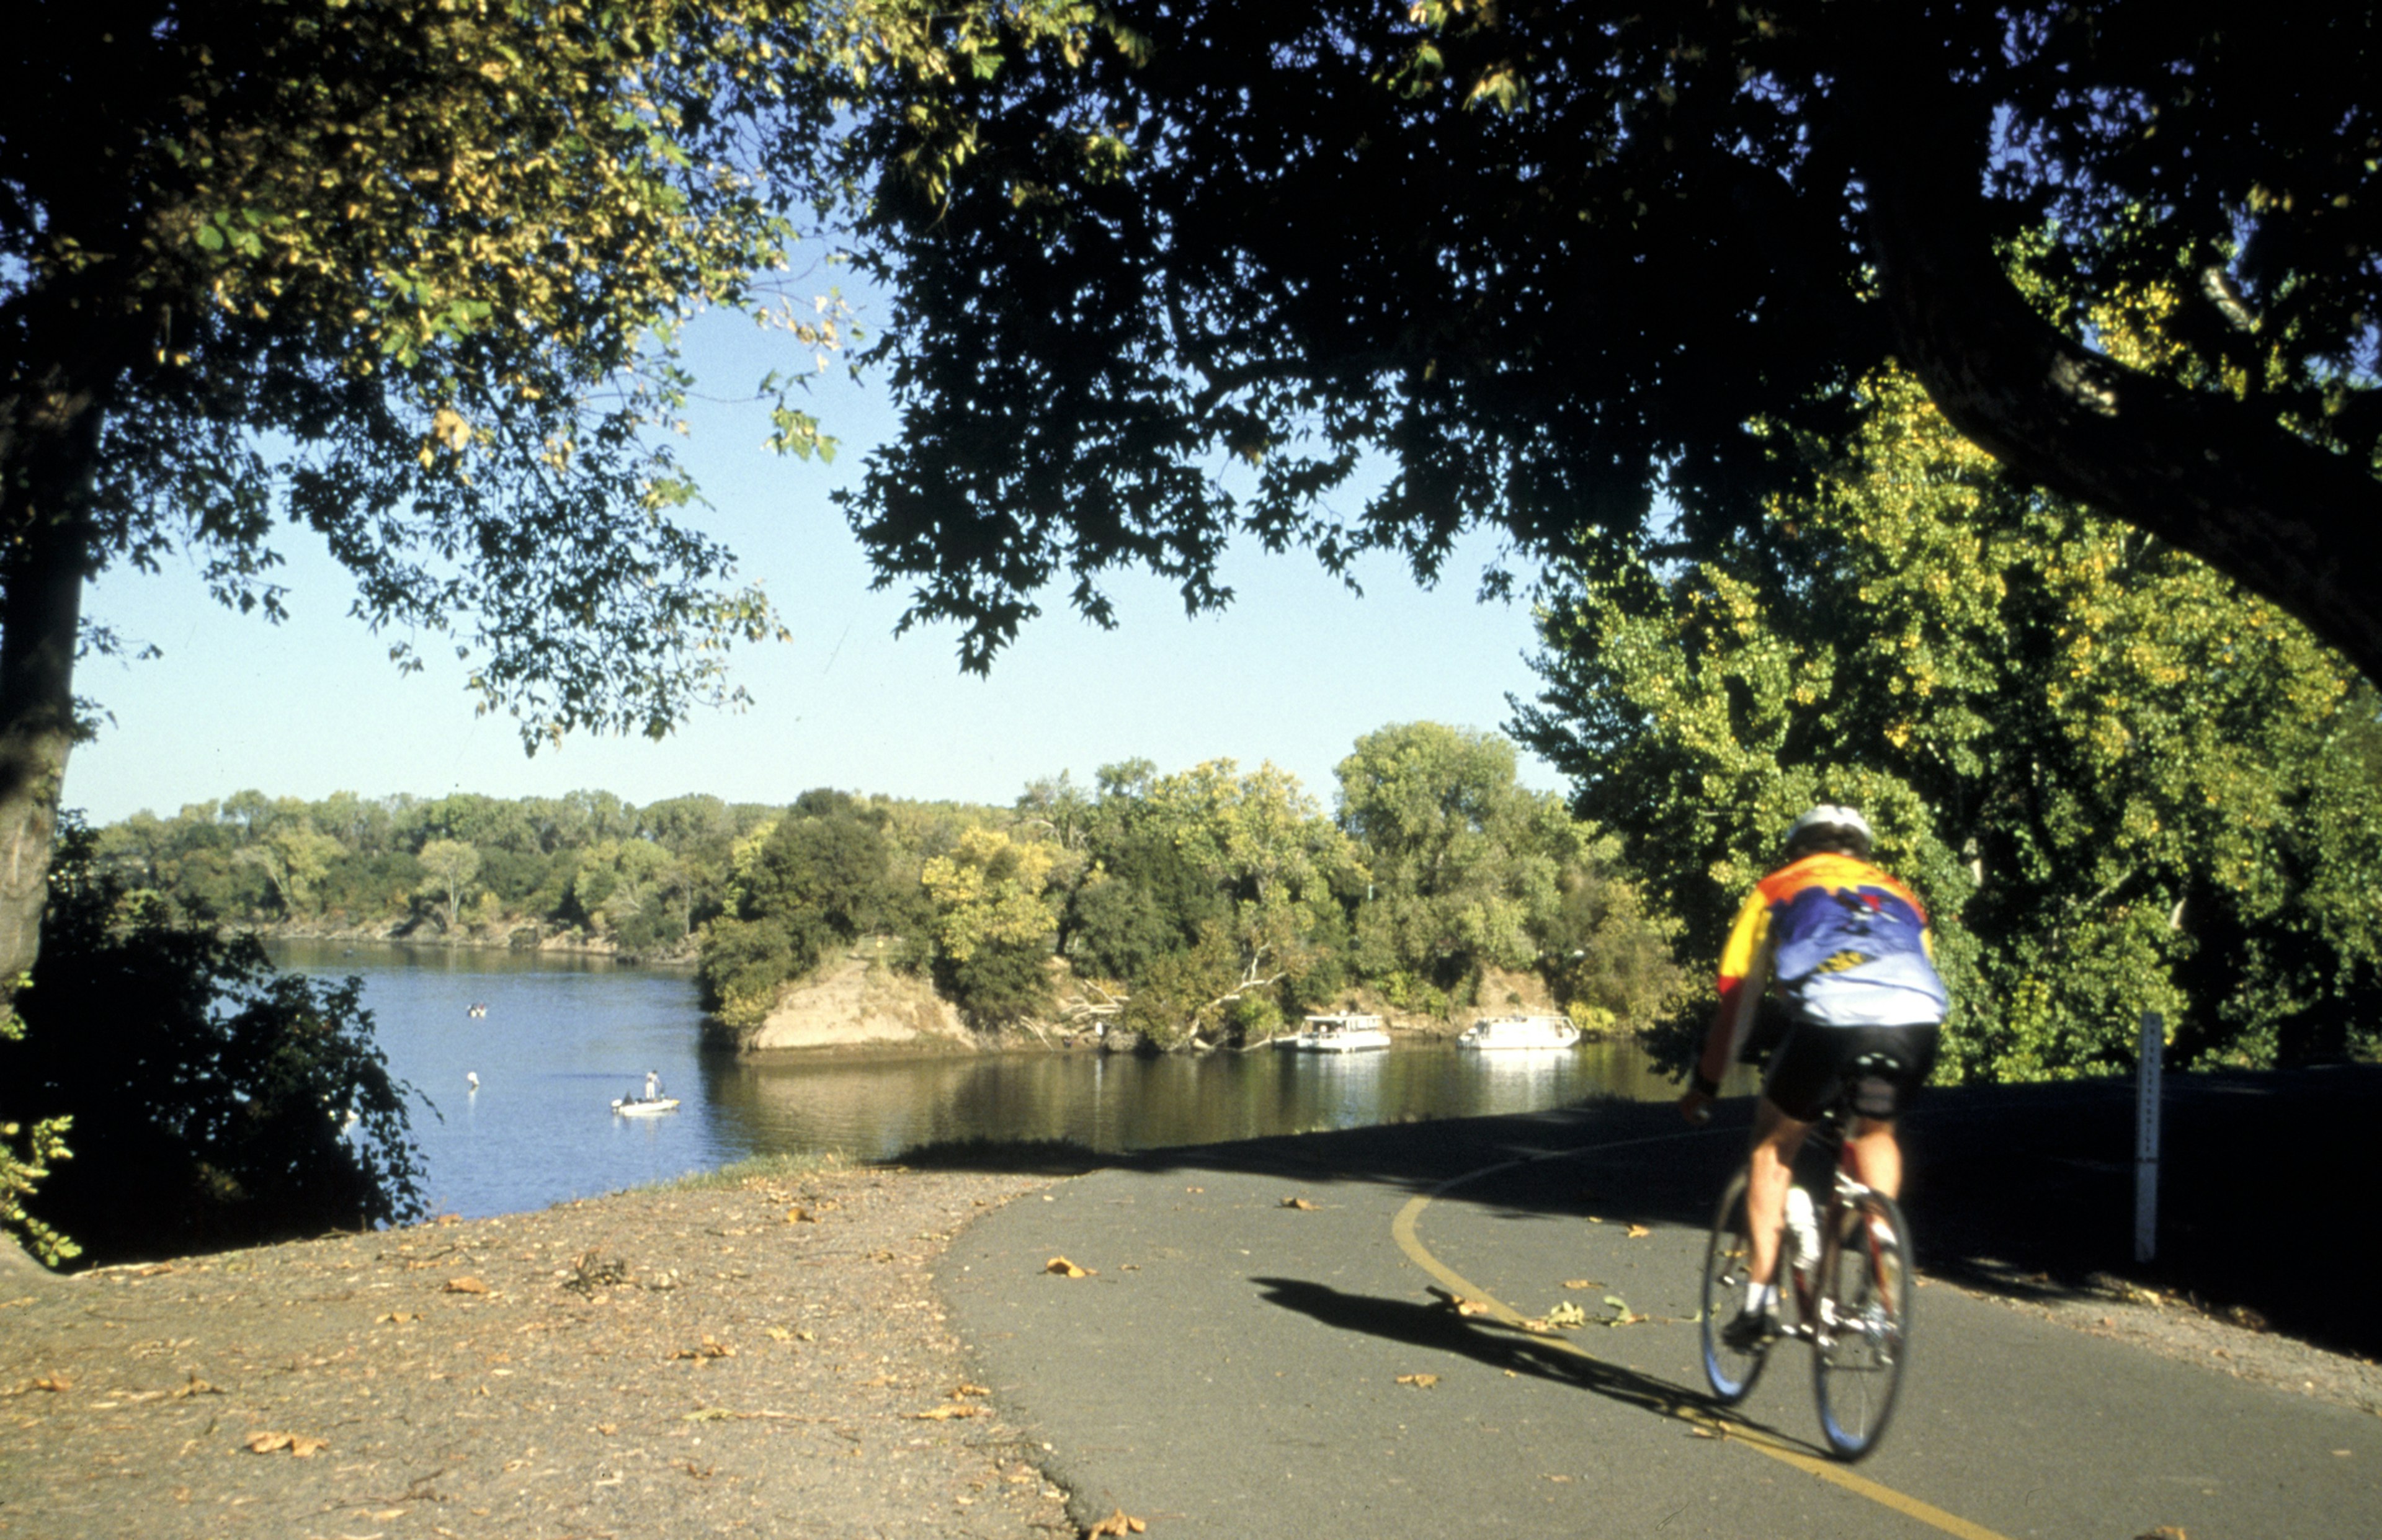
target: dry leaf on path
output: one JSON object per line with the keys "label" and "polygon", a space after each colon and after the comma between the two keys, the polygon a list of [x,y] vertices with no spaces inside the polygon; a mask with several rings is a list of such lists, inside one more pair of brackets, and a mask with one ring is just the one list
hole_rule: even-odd
{"label": "dry leaf on path", "polygon": [[1564,1280],[1562,1284],[1563,1289],[1573,1290],[1586,1289],[1602,1286],[1599,1280],[1584,1278]]}
{"label": "dry leaf on path", "polygon": [[719,1342],[707,1333],[701,1338],[699,1347],[677,1349],[670,1356],[671,1361],[717,1359],[734,1356],[735,1351],[732,1347]]}
{"label": "dry leaf on path", "polygon": [[2161,1524],[2139,1536],[2136,1540],[2188,1540],[2185,1531],[2179,1526]]}
{"label": "dry leaf on path", "polygon": [[1488,1314],[1489,1306],[1481,1302],[1470,1300],[1437,1287],[1428,1287],[1425,1291],[1464,1317]]}
{"label": "dry leaf on path", "polygon": [[1651,1227],[1641,1224],[1632,1224],[1628,1225],[1627,1233],[1628,1238],[1633,1239],[1644,1238],[1651,1234]]}
{"label": "dry leaf on path", "polygon": [[817,1223],[817,1216],[805,1207],[798,1205],[787,1209],[784,1217],[786,1223]]}
{"label": "dry leaf on path", "polygon": [[399,1311],[382,1314],[375,1318],[374,1324],[403,1324],[424,1318],[420,1312]]}
{"label": "dry leaf on path", "polygon": [[268,1453],[286,1448],[296,1458],[309,1458],[327,1447],[327,1439],[304,1435],[284,1432],[264,1431],[250,1436],[245,1444],[250,1451],[260,1454]]}
{"label": "dry leaf on path", "polygon": [[193,1373],[185,1386],[170,1393],[174,1399],[182,1399],[203,1394],[219,1395],[226,1393],[223,1389],[205,1381]]}
{"label": "dry leaf on path", "polygon": [[1544,1319],[1547,1325],[1556,1327],[1568,1327],[1585,1326],[1587,1318],[1584,1310],[1574,1302],[1561,1302],[1550,1308]]}
{"label": "dry leaf on path", "polygon": [[64,1392],[72,1389],[73,1380],[64,1374],[47,1376],[37,1377],[31,1382],[31,1388],[55,1393]]}
{"label": "dry leaf on path", "polygon": [[1096,1540],[1102,1536],[1122,1536],[1131,1534],[1142,1534],[1148,1527],[1143,1520],[1127,1515],[1119,1506],[1108,1519],[1100,1520],[1085,1531],[1085,1540]]}
{"label": "dry leaf on path", "polygon": [[986,1397],[991,1393],[988,1387],[970,1383],[962,1383],[954,1387],[949,1394],[953,1399],[971,1397]]}
{"label": "dry leaf on path", "polygon": [[1079,1278],[1093,1276],[1093,1271],[1080,1266],[1063,1256],[1053,1256],[1046,1265],[1046,1272],[1070,1278]]}
{"label": "dry leaf on path", "polygon": [[1279,1206],[1302,1211],[1316,1211],[1320,1206],[1303,1197],[1289,1196],[1282,1199]]}
{"label": "dry leaf on path", "polygon": [[942,1404],[927,1410],[908,1414],[912,1420],[932,1420],[937,1421],[980,1416],[986,1414],[986,1409],[977,1405],[951,1402]]}
{"label": "dry leaf on path", "polygon": [[786,1327],[773,1326],[765,1328],[766,1335],[773,1339],[780,1341],[790,1341],[793,1339],[794,1334]]}
{"label": "dry leaf on path", "polygon": [[1397,1375],[1395,1383],[1419,1388],[1428,1388],[1437,1384],[1440,1376],[1434,1374],[1419,1373]]}
{"label": "dry leaf on path", "polygon": [[489,1286],[476,1277],[465,1276],[448,1279],[444,1286],[444,1292],[480,1295],[490,1293]]}

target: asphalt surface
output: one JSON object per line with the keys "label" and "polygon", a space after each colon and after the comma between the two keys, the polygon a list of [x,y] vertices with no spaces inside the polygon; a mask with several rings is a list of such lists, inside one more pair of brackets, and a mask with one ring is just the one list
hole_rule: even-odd
{"label": "asphalt surface", "polygon": [[[1162,1153],[1061,1184],[971,1226],[939,1264],[937,1281],[989,1385],[1070,1491],[1079,1523],[1122,1508],[1161,1536],[1577,1534],[2140,1537],[2167,1524],[2196,1540],[2382,1534],[2382,1416],[2219,1375],[1967,1295],[1951,1281],[1977,1274],[2051,1293],[2130,1255],[2131,1112],[2122,1086],[2077,1085],[1934,1098],[1910,1118],[1910,1209],[1930,1285],[1917,1294],[1914,1351],[1895,1423],[1872,1458],[1848,1468],[1822,1456],[1807,1348],[1784,1343],[1745,1405],[1725,1415],[1706,1401],[1692,1321],[1707,1209],[1742,1147],[1744,1103],[1707,1131],[1684,1131],[1666,1107],[1609,1104],[1522,1118],[1425,1124]],[[2364,1288],[2363,1229],[2327,1195],[2314,1169],[2382,1112],[2382,1072],[2175,1078],[2167,1108],[2172,1179],[2161,1265],[2272,1315],[2352,1322],[2331,1300]],[[1511,1323],[1570,1302],[1594,1319],[1644,1318],[1538,1335]],[[1429,1289],[1489,1302],[1488,1314],[1460,1315]],[[2307,1168],[2241,1155],[2287,1146]],[[1074,1279],[1046,1271],[1061,1256],[1087,1271]]]}

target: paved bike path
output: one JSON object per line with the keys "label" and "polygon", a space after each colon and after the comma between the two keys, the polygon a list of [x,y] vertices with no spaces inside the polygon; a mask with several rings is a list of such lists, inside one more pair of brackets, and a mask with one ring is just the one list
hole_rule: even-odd
{"label": "paved bike path", "polygon": [[[2167,1523],[2197,1539],[2372,1536],[2382,1527],[2382,1418],[2228,1378],[1933,1286],[1918,1294],[1917,1348],[1896,1421],[1877,1455],[1849,1470],[1819,1459],[1808,1349],[1786,1343],[1725,1436],[1702,1391],[1694,1326],[1702,1207],[1738,1153],[1741,1127],[1687,1133],[1661,1108],[1611,1106],[1159,1154],[1067,1183],[987,1217],[962,1235],[938,1278],[998,1396],[1043,1441],[1087,1522],[1121,1506],[1161,1536],[1458,1536],[1543,1533],[1677,1535],[2135,1536]],[[1492,1314],[1461,1316],[1425,1291],[1434,1285],[1534,1315],[1565,1301],[1609,1318],[1611,1295],[1646,1321],[1535,1336]],[[1058,1255],[1094,1272],[1074,1280],[1043,1270]]]}

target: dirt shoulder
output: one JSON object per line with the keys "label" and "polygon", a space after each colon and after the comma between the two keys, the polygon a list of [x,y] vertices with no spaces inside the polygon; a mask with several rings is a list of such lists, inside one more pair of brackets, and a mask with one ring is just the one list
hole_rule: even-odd
{"label": "dirt shoulder", "polygon": [[697,1533],[1019,1540],[1075,1533],[1029,1448],[967,1377],[967,1359],[928,1283],[929,1269],[969,1217],[1044,1185],[1032,1177],[857,1169],[718,1190],[634,1192],[525,1215],[259,1249],[61,1280],[0,1273],[0,1534],[48,1536],[683,1535]]}

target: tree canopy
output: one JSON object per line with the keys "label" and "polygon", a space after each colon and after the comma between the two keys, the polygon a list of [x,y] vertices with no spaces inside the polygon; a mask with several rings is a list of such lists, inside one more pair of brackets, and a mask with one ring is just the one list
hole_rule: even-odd
{"label": "tree canopy", "polygon": [[[1135,563],[1173,577],[1192,606],[1222,603],[1214,564],[1230,538],[1310,544],[1332,565],[1381,546],[1433,573],[1465,525],[1504,528],[1529,551],[1625,561],[1664,544],[1713,550],[1759,520],[1759,496],[1799,472],[1764,453],[1756,421],[1840,435],[1854,383],[1897,357],[1957,428],[2019,474],[2189,549],[2294,613],[2367,671],[2382,664],[2382,615],[2359,579],[2382,556],[2381,399],[2371,387],[2382,262],[2376,18],[2371,9],[2286,3],[2258,15],[2167,0],[2064,3],[1480,4],[1125,2],[1107,12],[1104,46],[1025,49],[999,72],[912,80],[878,102],[850,145],[855,168],[883,168],[859,238],[898,307],[878,351],[903,405],[903,434],[873,459],[850,510],[885,582],[912,584],[913,617],[957,621],[964,660],[981,667],[1054,585],[1102,620],[1101,574]],[[2100,347],[2092,305],[2155,287],[2175,300],[2176,352],[2122,361]],[[2068,299],[2053,303],[2013,284],[2008,243],[2048,228]]]}
{"label": "tree canopy", "polygon": [[1772,499],[1757,530],[1711,559],[1575,571],[1549,594],[1542,701],[1522,713],[1521,736],[1576,777],[1585,813],[1621,820],[1655,898],[1683,920],[1685,950],[1709,966],[1743,892],[1775,862],[1787,821],[1816,801],[1863,807],[1880,832],[1880,858],[1929,902],[1954,1003],[1945,1064],[1956,1075],[2008,1080],[2105,1070],[2130,1064],[2138,1012],[2157,1008],[2172,1026],[2179,1062],[2264,1065],[2371,1045],[2382,944],[2372,898],[2382,869],[2382,701],[2299,623],[2166,543],[2018,483],[1952,432],[1907,374],[1887,372],[1862,384],[1859,431],[1844,441],[1794,444],[1816,475],[1811,494]]}

